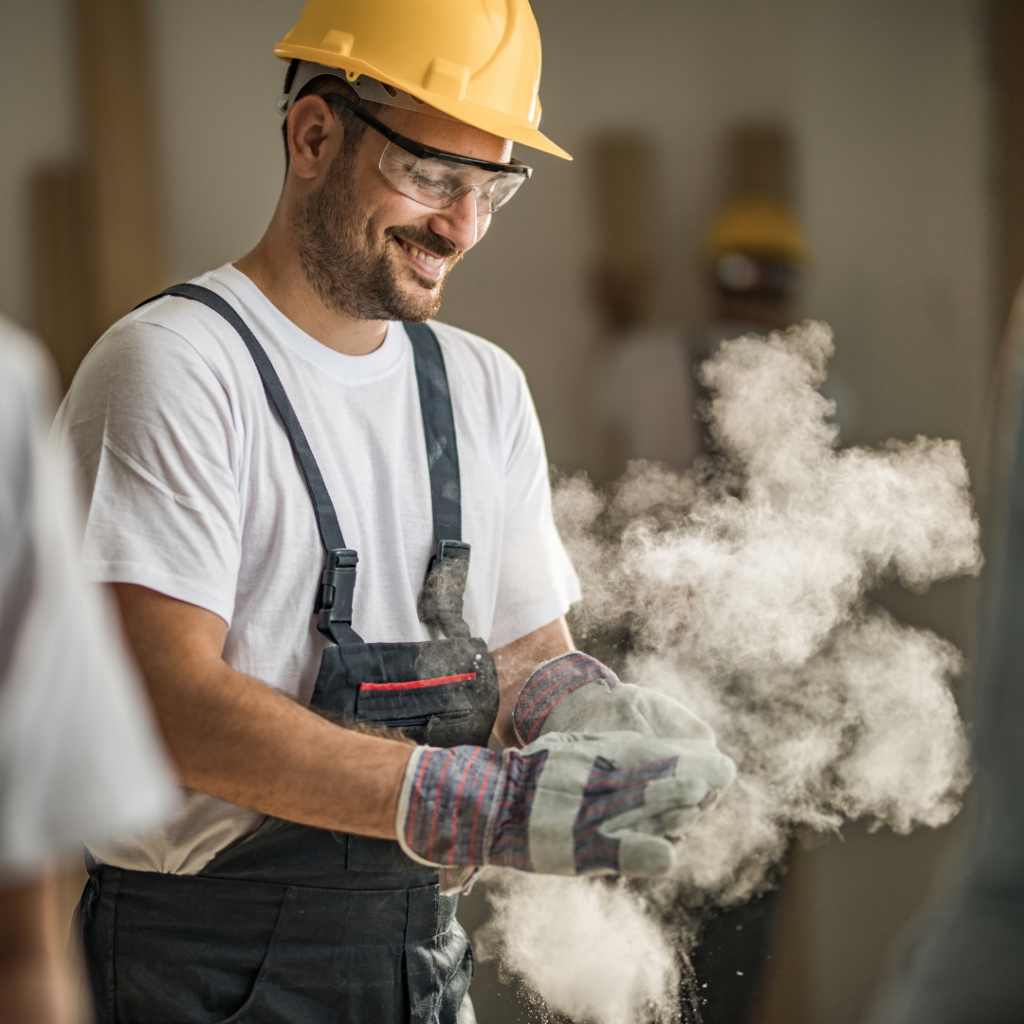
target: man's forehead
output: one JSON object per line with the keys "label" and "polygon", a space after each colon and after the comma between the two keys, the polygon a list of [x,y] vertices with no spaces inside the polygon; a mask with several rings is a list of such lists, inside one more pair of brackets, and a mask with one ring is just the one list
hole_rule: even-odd
{"label": "man's forehead", "polygon": [[436,118],[427,113],[397,108],[382,112],[381,119],[401,135],[427,146],[458,155],[504,163],[511,159],[512,142],[452,118]]}

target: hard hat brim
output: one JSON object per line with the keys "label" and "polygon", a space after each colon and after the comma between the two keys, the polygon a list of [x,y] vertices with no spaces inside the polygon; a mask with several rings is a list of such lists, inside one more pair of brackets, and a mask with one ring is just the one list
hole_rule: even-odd
{"label": "hard hat brim", "polygon": [[456,99],[424,89],[421,85],[388,75],[364,61],[351,57],[341,57],[337,54],[315,47],[296,45],[283,41],[274,47],[275,56],[284,61],[296,59],[345,70],[352,78],[365,74],[398,89],[458,120],[496,136],[563,159],[572,160],[571,155],[548,138],[529,122],[509,119],[507,115],[467,100]]}

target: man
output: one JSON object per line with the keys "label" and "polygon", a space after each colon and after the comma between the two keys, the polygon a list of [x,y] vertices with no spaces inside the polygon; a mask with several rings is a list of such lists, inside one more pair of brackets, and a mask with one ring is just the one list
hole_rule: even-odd
{"label": "man", "polygon": [[0,779],[0,1020],[14,1024],[70,1024],[78,1019],[76,993],[66,965],[65,940],[58,935],[54,871],[61,871],[86,837],[94,842],[158,826],[173,806],[174,791],[151,717],[115,632],[102,593],[81,581],[68,467],[57,460],[46,441],[54,406],[53,372],[37,342],[0,317]]}
{"label": "man", "polygon": [[[101,1021],[451,1021],[473,1019],[465,994],[473,963],[450,896],[483,863],[558,873],[663,874],[674,858],[667,838],[712,802],[733,773],[706,726],[677,704],[620,684],[602,665],[574,651],[563,616],[579,589],[553,526],[542,439],[522,374],[499,349],[451,327],[422,324],[436,312],[447,275],[530,172],[510,157],[513,140],[561,155],[538,130],[539,37],[526,0],[511,0],[505,13],[465,0],[437,7],[407,0],[311,0],[276,52],[291,62],[283,100],[288,168],[279,204],[265,236],[250,254],[126,316],[89,353],[60,418],[92,493],[86,543],[93,573],[116,587],[125,622],[187,792],[183,811],[163,834],[143,844],[97,846],[83,906],[84,939]],[[486,750],[491,729],[504,744],[530,743],[523,752]],[[551,735],[585,725],[603,735]]]}

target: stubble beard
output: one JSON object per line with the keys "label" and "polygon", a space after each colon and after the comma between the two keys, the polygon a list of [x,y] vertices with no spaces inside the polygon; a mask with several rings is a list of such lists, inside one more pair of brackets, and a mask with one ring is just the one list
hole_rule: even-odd
{"label": "stubble beard", "polygon": [[[434,316],[440,307],[444,283],[451,268],[463,254],[433,232],[413,227],[389,228],[379,237],[368,220],[360,233],[359,214],[346,169],[346,153],[339,152],[328,171],[322,186],[310,195],[294,216],[293,225],[299,244],[300,261],[307,281],[328,308],[358,320],[403,320],[422,322]],[[410,294],[401,287],[398,275],[404,271],[395,265],[392,240],[395,235],[418,247],[449,260],[441,279],[429,279],[416,274],[416,279],[423,287]]]}

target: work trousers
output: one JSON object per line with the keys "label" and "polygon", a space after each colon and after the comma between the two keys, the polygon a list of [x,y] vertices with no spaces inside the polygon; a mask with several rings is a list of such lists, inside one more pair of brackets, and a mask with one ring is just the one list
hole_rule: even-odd
{"label": "work trousers", "polygon": [[474,1019],[466,992],[473,973],[472,953],[465,933],[454,917],[457,897],[440,895],[437,885],[385,890],[334,889],[230,879],[148,873],[97,865],[92,869],[80,909],[87,966],[97,1002],[97,1024],[464,1024]]}

